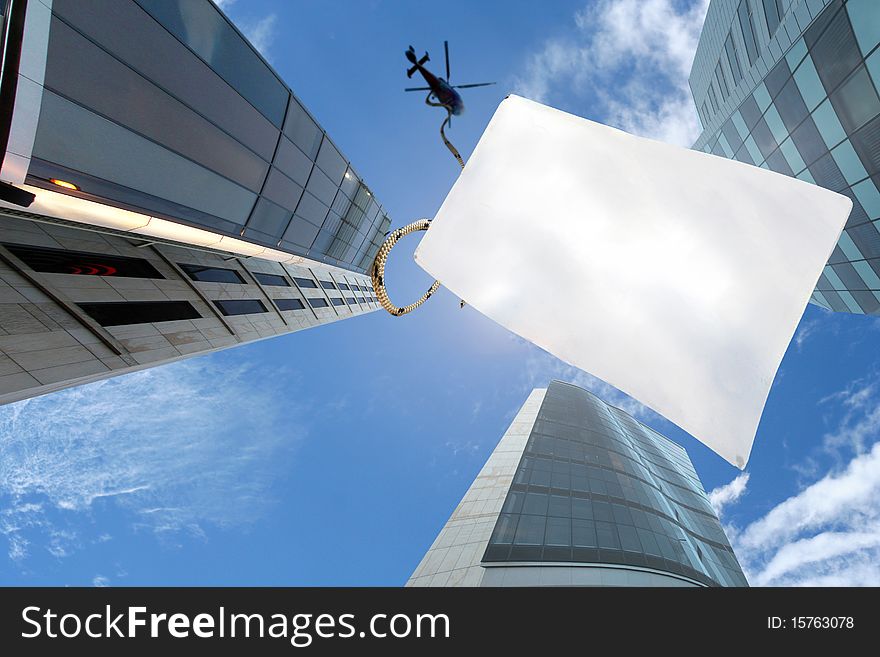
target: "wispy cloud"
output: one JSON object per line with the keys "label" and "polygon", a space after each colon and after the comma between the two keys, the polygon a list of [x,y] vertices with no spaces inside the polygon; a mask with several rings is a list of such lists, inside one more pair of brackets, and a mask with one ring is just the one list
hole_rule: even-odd
{"label": "wispy cloud", "polygon": [[721,517],[725,507],[738,501],[746,491],[746,489],[750,476],[749,472],[743,472],[727,484],[714,489],[708,494],[709,500],[719,517]]}
{"label": "wispy cloud", "polygon": [[794,341],[798,352],[801,352],[804,345],[808,340],[820,327],[821,321],[815,318],[814,320],[802,321],[797,330],[794,337]]}
{"label": "wispy cloud", "polygon": [[880,421],[877,409],[880,399],[874,383],[864,383],[833,397],[845,414],[840,426],[831,435],[835,440],[826,443],[826,448],[836,444],[845,454],[855,454],[849,460],[780,503],[761,517],[741,529],[731,526],[727,527],[735,551],[748,575],[751,583],[757,585],[833,585],[837,586],[880,585]]}
{"label": "wispy cloud", "polygon": [[243,7],[235,0],[212,0],[216,6],[222,10],[232,20],[251,43],[266,59],[270,59],[271,49],[277,34],[277,15],[271,14],[260,17],[254,17],[242,16],[238,11]]}
{"label": "wispy cloud", "polygon": [[252,20],[244,19],[240,21],[239,26],[243,33],[256,49],[266,58],[270,59],[272,45],[276,37],[277,27],[277,15],[271,14],[261,18]]}
{"label": "wispy cloud", "polygon": [[277,380],[226,357],[193,360],[143,371],[6,406],[0,412],[0,534],[6,535],[9,557],[20,562],[37,546],[60,559],[85,544],[106,540],[104,529],[81,521],[109,503],[127,513],[132,527],[175,542],[180,534],[201,536],[207,526],[228,527],[245,524],[261,517],[272,502],[271,487],[305,430],[297,421],[299,409],[260,381]]}
{"label": "wispy cloud", "polygon": [[518,94],[582,114],[585,107],[591,107],[599,113],[594,118],[633,133],[683,146],[691,146],[701,130],[687,81],[709,0],[696,0],[684,3],[673,0],[600,0],[586,6],[573,17],[569,32],[548,40],[528,58],[523,72],[515,81],[514,88]]}
{"label": "wispy cloud", "polygon": [[834,402],[844,412],[837,428],[826,433],[823,438],[823,450],[836,458],[850,453],[860,454],[866,451],[867,447],[880,436],[880,404],[878,404],[880,382],[859,380],[853,383],[845,391],[821,401],[823,403]]}
{"label": "wispy cloud", "polygon": [[591,391],[604,401],[619,408],[639,420],[657,419],[661,418],[646,406],[604,381],[578,368],[567,364],[550,354],[514,335],[513,339],[523,342],[528,350],[524,363],[522,378],[521,393],[526,394],[535,388],[545,388],[554,378]]}

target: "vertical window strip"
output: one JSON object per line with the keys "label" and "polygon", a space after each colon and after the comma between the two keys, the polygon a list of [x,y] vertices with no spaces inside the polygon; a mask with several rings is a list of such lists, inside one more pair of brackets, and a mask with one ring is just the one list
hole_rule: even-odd
{"label": "vertical window strip", "polygon": [[729,90],[724,72],[720,59],[716,66],[715,73],[716,79],[722,99],[722,102],[728,98],[729,94]]}
{"label": "vertical window strip", "polygon": [[769,37],[772,38],[778,28],[784,14],[784,10],[781,5],[781,0],[763,0],[763,4],[768,33]]}
{"label": "vertical window strip", "polygon": [[732,29],[725,42],[725,50],[727,55],[729,67],[731,71],[733,80],[733,86],[735,87],[739,83],[743,76],[742,69],[739,61],[739,57],[734,39]]}
{"label": "vertical window strip", "polygon": [[714,88],[710,82],[709,91],[709,99],[714,113],[718,113],[719,107],[716,94],[715,93]]}
{"label": "vertical window strip", "polygon": [[742,0],[737,10],[740,25],[746,47],[750,67],[754,64],[759,55],[759,50],[756,32],[754,24],[753,10],[749,0]]}

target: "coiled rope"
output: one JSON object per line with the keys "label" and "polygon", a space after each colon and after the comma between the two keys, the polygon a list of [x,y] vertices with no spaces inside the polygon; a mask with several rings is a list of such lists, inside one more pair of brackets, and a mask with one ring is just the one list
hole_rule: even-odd
{"label": "coiled rope", "polygon": [[[430,227],[431,219],[421,219],[391,232],[380,247],[370,271],[373,286],[380,304],[390,314],[397,317],[411,312],[420,306],[432,296],[440,286],[440,282],[436,279],[418,301],[403,307],[399,307],[393,304],[388,295],[384,280],[386,263],[391,250],[400,239],[413,232],[425,231]],[[451,118],[448,107],[442,104],[430,102],[430,93],[425,102],[430,105],[444,107],[448,113],[440,128],[440,136],[463,170],[465,164],[459,152],[447,138],[444,131]]]}
{"label": "coiled rope", "polygon": [[388,295],[384,282],[385,266],[391,250],[400,239],[413,232],[428,230],[431,219],[421,219],[391,232],[379,249],[371,271],[371,279],[379,301],[383,308],[393,316],[400,316],[408,313],[419,307],[436,292],[440,285],[439,281],[435,280],[429,288],[418,301],[403,307],[399,307],[393,304]]}

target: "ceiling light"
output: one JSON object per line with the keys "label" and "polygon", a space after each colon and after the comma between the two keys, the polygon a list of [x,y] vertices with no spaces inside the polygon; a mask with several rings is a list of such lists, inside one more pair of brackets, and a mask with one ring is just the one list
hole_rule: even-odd
{"label": "ceiling light", "polygon": [[54,184],[60,187],[71,190],[76,191],[80,190],[78,186],[70,182],[58,179],[52,178],[48,180]]}

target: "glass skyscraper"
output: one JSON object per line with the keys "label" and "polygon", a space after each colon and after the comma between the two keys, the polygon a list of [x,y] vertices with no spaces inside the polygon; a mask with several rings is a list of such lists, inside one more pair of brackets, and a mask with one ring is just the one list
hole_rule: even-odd
{"label": "glass skyscraper", "polygon": [[586,390],[554,380],[546,390],[534,390],[407,584],[421,586],[624,585],[631,586],[747,586],[745,577],[684,449]]}
{"label": "glass skyscraper", "polygon": [[[79,197],[139,213],[156,221],[138,228],[139,234],[188,240],[197,234],[200,245],[222,239],[234,252],[285,261],[295,256],[365,274],[392,222],[346,156],[269,64],[210,0],[0,0],[3,34],[3,77],[0,110],[0,181],[65,194],[72,208]],[[131,221],[105,213],[105,222],[120,230],[132,230]]]}
{"label": "glass skyscraper", "polygon": [[391,223],[378,201],[346,157],[293,92],[213,2],[205,0],[0,0],[2,72],[0,87],[0,404],[374,311],[380,308],[366,273]]}
{"label": "glass skyscraper", "polygon": [[819,280],[810,301],[831,310],[880,315],[880,117],[880,52],[880,3],[876,0],[711,0],[689,81],[703,129],[693,148],[762,167],[837,191],[850,197],[854,204],[848,223]]}

